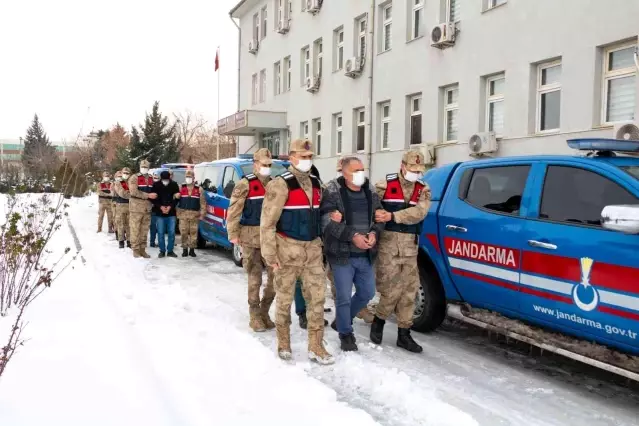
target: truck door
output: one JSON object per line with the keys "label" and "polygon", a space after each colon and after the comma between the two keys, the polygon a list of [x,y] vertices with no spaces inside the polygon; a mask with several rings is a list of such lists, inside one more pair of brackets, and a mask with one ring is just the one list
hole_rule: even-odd
{"label": "truck door", "polygon": [[586,338],[597,337],[600,342],[614,344],[639,351],[639,272],[638,265],[639,237],[601,228],[601,212],[606,205],[639,204],[637,182],[618,168],[604,161],[571,161],[547,161],[544,165],[545,178],[536,182],[525,232],[525,248],[522,254],[521,293],[521,309],[524,314]]}
{"label": "truck door", "polygon": [[518,287],[521,251],[523,247],[521,233],[525,226],[524,214],[530,186],[532,162],[511,161],[474,163],[470,162],[461,165],[452,180],[440,214],[439,229],[451,276],[464,300],[475,306],[503,311],[517,311],[519,302]]}

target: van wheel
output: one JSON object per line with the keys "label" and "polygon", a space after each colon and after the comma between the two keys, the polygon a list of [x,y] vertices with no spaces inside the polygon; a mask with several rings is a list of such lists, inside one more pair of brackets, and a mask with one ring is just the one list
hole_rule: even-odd
{"label": "van wheel", "polygon": [[443,321],[446,315],[446,301],[442,283],[435,269],[419,264],[420,284],[416,295],[414,316],[412,329],[419,332],[429,332],[438,328]]}
{"label": "van wheel", "polygon": [[232,249],[232,253],[233,261],[237,267],[242,267],[242,251],[240,246],[235,244],[233,244]]}
{"label": "van wheel", "polygon": [[200,232],[198,231],[196,244],[198,249],[205,249],[206,247],[206,241],[202,236]]}

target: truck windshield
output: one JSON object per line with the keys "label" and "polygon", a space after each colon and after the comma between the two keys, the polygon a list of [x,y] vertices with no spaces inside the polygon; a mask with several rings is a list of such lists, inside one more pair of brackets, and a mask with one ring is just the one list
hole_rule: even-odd
{"label": "truck windshield", "polygon": [[621,169],[633,176],[634,178],[639,180],[639,166],[623,166],[625,167],[621,167]]}
{"label": "truck windshield", "polygon": [[[278,176],[285,172],[287,169],[281,164],[273,162],[272,167],[271,176],[274,177]],[[241,166],[242,171],[244,175],[250,174],[253,173],[253,165],[252,163],[250,164],[245,164]]]}

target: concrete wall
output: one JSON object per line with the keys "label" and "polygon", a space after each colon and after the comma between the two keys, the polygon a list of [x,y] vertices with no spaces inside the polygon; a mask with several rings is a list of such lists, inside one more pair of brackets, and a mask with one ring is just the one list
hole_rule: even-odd
{"label": "concrete wall", "polygon": [[[442,50],[430,46],[430,29],[444,20],[445,0],[424,0],[422,38],[407,41],[411,0],[393,0],[392,50],[380,53],[381,7],[392,2],[376,0],[374,22],[370,18],[371,0],[325,1],[321,11],[315,16],[301,11],[301,0],[294,0],[290,33],[283,35],[275,32],[276,0],[251,0],[255,7],[240,19],[242,33],[241,66],[241,109],[286,111],[291,138],[300,137],[300,122],[321,118],[323,130],[322,153],[315,162],[323,176],[333,176],[336,158],[332,115],[341,111],[343,118],[344,154],[354,151],[353,108],[367,107],[367,144],[372,141],[371,175],[374,180],[397,169],[403,152],[408,148],[408,95],[422,93],[422,141],[436,146],[437,164],[469,160],[467,142],[470,136],[485,129],[485,76],[505,72],[505,129],[497,155],[511,155],[570,152],[565,143],[566,138],[582,136],[612,136],[612,128],[600,126],[602,52],[604,47],[615,43],[632,40],[636,42],[639,31],[639,0],[511,0],[491,10],[483,11],[484,0],[460,0],[459,34],[454,47]],[[548,135],[535,135],[534,119],[536,108],[535,83],[537,63],[561,58],[562,66],[561,131]],[[373,84],[372,111],[369,110],[369,70],[357,79],[347,78],[342,71],[333,72],[334,29],[344,26],[345,58],[353,57],[355,46],[355,20],[366,13],[374,27]],[[319,39],[323,38],[324,70],[320,91],[314,95],[302,88],[301,72],[302,64],[301,49]],[[459,143],[442,144],[443,114],[442,86],[459,84]],[[255,56],[246,50],[253,31],[253,17],[265,4],[268,8],[268,32]],[[290,55],[292,59],[292,86],[290,91],[274,96],[274,64]],[[378,103],[391,101],[390,147],[388,151],[380,151]],[[266,68],[267,78],[266,102],[251,105],[252,75]],[[240,141],[240,153],[253,144],[253,138],[242,137]]]}

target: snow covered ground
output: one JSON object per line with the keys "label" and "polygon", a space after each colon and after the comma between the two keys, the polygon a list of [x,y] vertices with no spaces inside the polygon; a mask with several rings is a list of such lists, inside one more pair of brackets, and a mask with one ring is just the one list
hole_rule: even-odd
{"label": "snow covered ground", "polygon": [[306,333],[295,324],[291,327],[295,364],[287,364],[277,359],[275,331],[255,334],[249,330],[244,272],[233,264],[227,253],[214,249],[200,251],[197,259],[133,259],[129,250],[119,250],[112,235],[96,234],[97,198],[73,200],[69,218],[77,237],[75,241],[70,227],[65,225],[52,244],[53,249],[80,244],[82,256],[31,308],[26,336],[30,339],[15,357],[0,382],[0,425],[21,426],[51,425],[78,426],[159,426],[240,425],[249,424],[274,425],[489,425],[637,425],[639,396],[617,379],[553,357],[530,357],[509,346],[499,344],[474,329],[450,323],[432,335],[414,334],[425,352],[417,356],[395,348],[395,326],[389,323],[382,347],[368,344],[368,327],[357,319],[355,326],[360,352],[341,354],[337,334],[327,327],[328,348],[336,357],[336,365],[325,367],[309,363],[306,358]]}

